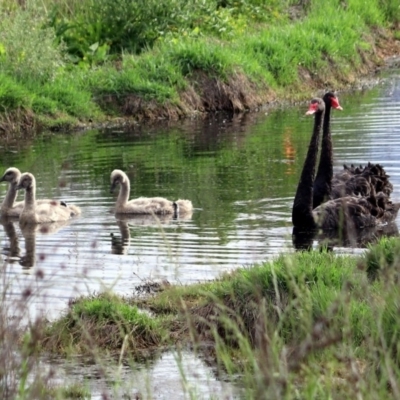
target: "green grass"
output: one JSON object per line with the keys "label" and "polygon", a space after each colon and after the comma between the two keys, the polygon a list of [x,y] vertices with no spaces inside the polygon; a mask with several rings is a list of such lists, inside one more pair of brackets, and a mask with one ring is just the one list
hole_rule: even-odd
{"label": "green grass", "polygon": [[33,110],[39,114],[51,114],[55,112],[63,113],[78,118],[87,118],[95,117],[98,112],[96,105],[92,103],[91,92],[83,90],[70,79],[63,77],[59,77],[53,83],[48,83],[40,87],[32,87],[36,94],[32,106]]}
{"label": "green grass", "polygon": [[81,385],[77,384],[70,385],[49,387],[46,386],[40,387],[40,384],[35,390],[31,390],[21,394],[19,398],[35,398],[43,400],[47,399],[52,400],[62,400],[66,399],[70,400],[79,399],[91,399],[91,394],[89,389]]}
{"label": "green grass", "polygon": [[[202,99],[214,109],[213,97],[221,94],[218,90],[223,84],[232,91],[225,90],[226,100],[220,104],[233,104],[232,93],[243,92],[238,98],[247,97],[243,107],[255,107],[273,96],[297,98],[308,95],[307,86],[320,84],[343,87],[359,73],[366,73],[361,54],[373,63],[382,62],[373,52],[375,28],[387,29],[396,25],[400,21],[398,6],[395,0],[349,0],[346,5],[338,0],[311,1],[304,4],[300,14],[302,18],[291,20],[289,16],[290,7],[298,2],[278,0],[265,3],[252,0],[219,3],[213,0],[202,2],[184,2],[180,0],[145,3],[133,13],[126,12],[124,2],[101,1],[63,2],[29,0],[24,10],[11,1],[2,2],[0,14],[8,18],[1,18],[0,51],[0,65],[2,69],[0,88],[0,111],[8,113],[21,109],[37,118],[43,125],[51,127],[51,118],[57,120],[56,127],[68,116],[78,122],[100,121],[108,115],[113,116],[146,114],[146,105],[151,107],[153,118],[165,108],[186,113],[195,112]],[[198,98],[186,104],[187,93]],[[173,13],[180,8],[181,14]]]}
{"label": "green grass", "polygon": [[[57,390],[60,394],[58,398],[77,399],[90,399],[91,397],[90,391],[86,388],[79,385],[70,385],[65,387],[57,388]],[[57,396],[57,392],[54,397],[57,398]]]}
{"label": "green grass", "polygon": [[12,79],[11,77],[1,73],[0,76],[0,103],[1,111],[4,112],[10,111],[21,108],[27,108],[31,107],[32,102],[32,98],[28,90],[21,84]]}
{"label": "green grass", "polygon": [[365,265],[367,274],[371,280],[382,279],[388,272],[390,280],[392,278],[392,274],[396,272],[396,268],[400,263],[400,242],[395,238],[383,238],[379,243],[379,245],[369,246],[369,251],[365,257]]}
{"label": "green grass", "polygon": [[78,299],[70,308],[67,314],[51,327],[45,334],[44,344],[46,348],[65,354],[72,350],[85,354],[90,354],[98,348],[103,348],[113,354],[117,354],[124,349],[133,357],[141,357],[143,352],[147,353],[152,349],[167,343],[166,333],[164,325],[168,322],[164,319],[155,319],[143,312],[138,310],[137,306],[127,304],[119,297],[104,294],[94,298],[86,298]]}

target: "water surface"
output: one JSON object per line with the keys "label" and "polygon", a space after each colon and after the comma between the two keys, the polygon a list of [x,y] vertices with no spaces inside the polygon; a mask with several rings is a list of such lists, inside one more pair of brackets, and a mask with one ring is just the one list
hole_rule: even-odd
{"label": "water surface", "polygon": [[[12,165],[36,175],[38,190],[37,197],[54,197],[79,205],[82,210],[82,216],[67,223],[37,228],[34,233],[21,231],[17,222],[4,224],[0,235],[13,295],[18,297],[22,289],[33,282],[46,287],[33,301],[36,309],[43,306],[43,297],[53,305],[45,310],[50,316],[63,309],[69,298],[111,287],[116,293],[131,294],[137,285],[149,279],[185,283],[208,280],[234,268],[267,260],[279,253],[293,251],[291,235],[291,206],[310,137],[313,119],[304,116],[307,105],[233,117],[219,115],[201,120],[151,126],[137,126],[129,131],[115,130],[95,130],[73,134],[46,134],[33,139],[4,143],[0,151],[3,170]],[[400,86],[398,78],[391,78],[371,91],[340,95],[343,112],[334,112],[332,126],[336,170],[344,163],[364,164],[368,161],[382,163],[391,176],[394,187],[393,199],[400,199]],[[131,197],[146,196],[162,196],[172,199],[191,198],[195,208],[192,216],[185,219],[142,217],[119,220],[109,211],[117,197],[109,193],[109,173],[115,168],[124,169],[131,179]],[[7,185],[1,184],[0,196],[4,196]],[[335,251],[356,252],[360,250],[339,248]]]}
{"label": "water surface", "polygon": [[[202,120],[188,120],[172,124],[164,123],[151,126],[137,125],[129,131],[114,129],[65,134],[45,134],[29,140],[20,139],[2,144],[0,150],[1,170],[14,166],[33,173],[37,180],[37,197],[54,197],[79,205],[82,210],[82,216],[69,222],[22,231],[17,222],[7,221],[0,230],[0,238],[4,263],[2,286],[10,300],[18,299],[30,288],[30,295],[26,303],[32,316],[41,311],[49,318],[58,317],[70,298],[107,289],[122,294],[133,294],[136,286],[148,280],[166,280],[183,284],[213,279],[225,271],[270,259],[280,253],[293,251],[291,232],[291,206],[310,138],[313,120],[304,116],[307,104],[239,116],[216,115]],[[392,77],[370,91],[340,94],[340,101],[345,111],[333,113],[332,129],[336,170],[344,163],[364,164],[369,161],[382,164],[390,174],[394,187],[393,198],[400,201],[400,75]],[[171,199],[186,198],[192,200],[195,209],[191,217],[184,219],[142,217],[119,220],[109,211],[117,198],[109,193],[110,173],[116,168],[126,171],[131,180],[131,197],[146,196],[163,196]],[[360,249],[337,247],[336,252],[359,253]],[[0,196],[4,197],[6,187],[4,183],[0,187]]]}

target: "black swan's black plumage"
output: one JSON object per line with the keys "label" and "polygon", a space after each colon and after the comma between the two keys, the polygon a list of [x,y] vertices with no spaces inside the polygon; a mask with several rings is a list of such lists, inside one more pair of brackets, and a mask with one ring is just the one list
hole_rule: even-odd
{"label": "black swan's black plumage", "polygon": [[313,187],[313,206],[314,208],[331,198],[333,174],[333,157],[332,142],[330,126],[330,117],[332,108],[342,110],[338,100],[334,93],[328,92],[324,95],[323,99],[325,106],[325,111],[323,119],[323,126],[322,130],[323,132],[321,148],[320,160],[317,173]]}
{"label": "black swan's black plumage", "polygon": [[363,196],[368,196],[374,191],[377,193],[381,192],[389,197],[393,191],[393,186],[389,180],[389,176],[381,165],[368,163],[366,166],[357,167],[344,165],[344,170],[334,175],[332,183],[332,189],[331,198],[338,198],[348,195]]}
{"label": "black swan's black plumage", "polygon": [[[325,232],[339,232],[344,235],[349,235],[358,230],[376,226],[393,221],[397,215],[400,203],[393,204],[383,191],[376,193],[374,186],[370,187],[369,195],[364,197],[356,196],[347,196],[327,201],[315,208],[313,204],[314,190],[314,179],[320,132],[325,110],[325,102],[318,98],[312,100],[308,114],[315,114],[313,132],[293,204],[292,219],[295,232],[321,229]],[[332,188],[332,176],[328,174],[325,181],[328,194]]]}
{"label": "black swan's black plumage", "polygon": [[310,108],[307,114],[315,114],[313,131],[297,189],[293,204],[292,215],[292,221],[295,228],[297,227],[306,230],[312,230],[318,228],[312,212],[313,206],[313,188],[320,136],[321,126],[325,110],[325,105],[322,99],[313,99],[310,105]]}
{"label": "black swan's black plumage", "polygon": [[347,196],[356,196],[367,197],[375,193],[381,192],[388,196],[392,193],[393,187],[389,180],[389,176],[381,165],[368,163],[366,166],[355,167],[352,165],[349,167],[345,165],[343,170],[333,176],[333,158],[332,141],[330,127],[331,108],[342,110],[338,100],[333,92],[327,92],[323,98],[325,105],[325,112],[323,120],[323,133],[321,149],[320,161],[316,177],[314,182],[313,207],[316,208],[325,201],[339,198]]}

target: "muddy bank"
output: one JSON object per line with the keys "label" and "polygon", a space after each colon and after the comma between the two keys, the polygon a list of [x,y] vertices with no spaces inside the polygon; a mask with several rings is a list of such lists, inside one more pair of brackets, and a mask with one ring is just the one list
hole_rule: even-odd
{"label": "muddy bank", "polygon": [[161,105],[153,101],[147,101],[134,94],[122,96],[106,96],[97,100],[104,110],[114,110],[124,118],[115,121],[124,124],[137,122],[163,120],[175,120],[188,117],[198,117],[208,113],[221,111],[235,113],[257,111],[261,108],[296,101],[307,100],[313,93],[330,88],[338,91],[345,90],[357,90],[376,85],[380,81],[379,72],[391,68],[398,68],[400,64],[400,41],[393,38],[391,32],[376,30],[374,37],[369,38],[372,50],[359,52],[363,61],[361,65],[350,68],[347,75],[340,74],[335,67],[335,63],[331,62],[329,70],[324,72],[312,71],[299,67],[298,72],[300,79],[296,85],[278,89],[273,89],[253,82],[243,74],[237,73],[223,81],[214,76],[208,75],[206,71],[196,71],[190,76],[187,89],[180,93],[179,104],[168,103]]}
{"label": "muddy bank", "polygon": [[367,50],[359,50],[359,55],[363,62],[349,67],[344,75],[327,54],[324,61],[330,66],[322,71],[312,71],[301,66],[298,67],[298,79],[295,84],[273,89],[264,83],[255,82],[241,72],[237,72],[223,79],[208,71],[195,70],[188,76],[186,88],[179,93],[179,100],[169,101],[162,104],[153,99],[147,100],[138,93],[98,95],[93,99],[103,112],[93,119],[83,120],[64,115],[53,117],[40,116],[27,109],[20,109],[10,112],[0,113],[0,132],[4,139],[11,138],[15,139],[16,134],[36,133],[46,130],[55,131],[72,131],[115,126],[128,127],[138,123],[148,123],[186,118],[201,118],[211,112],[227,112],[232,113],[255,112],[263,108],[305,100],[325,89],[341,91],[362,89],[376,85],[380,81],[379,72],[386,69],[400,67],[400,41],[394,38],[394,32],[377,28],[367,39],[371,47]]}

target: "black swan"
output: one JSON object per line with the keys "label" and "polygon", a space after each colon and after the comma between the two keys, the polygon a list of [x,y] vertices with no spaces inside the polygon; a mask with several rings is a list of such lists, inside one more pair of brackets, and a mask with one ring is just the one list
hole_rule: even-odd
{"label": "black swan", "polygon": [[[381,165],[368,163],[365,167],[357,167],[344,165],[344,169],[333,176],[333,160],[332,141],[330,129],[330,120],[331,108],[342,110],[337,97],[333,92],[327,92],[323,98],[325,105],[325,113],[323,121],[323,136],[322,140],[320,162],[314,184],[313,204],[314,208],[318,206],[327,200],[348,196],[358,196],[367,197],[374,193],[382,192],[389,197],[392,192],[393,187],[389,180],[389,176]],[[327,184],[331,181],[331,185]]]}
{"label": "black swan", "polygon": [[352,164],[349,168],[346,164],[342,172],[335,174],[332,183],[332,189],[331,198],[338,198],[348,195],[363,196],[367,196],[374,191],[377,193],[381,192],[388,196],[390,196],[393,190],[393,186],[389,180],[390,176],[386,174],[386,172],[380,164],[373,164],[369,163],[365,166],[356,167]]}
{"label": "black swan", "polygon": [[328,92],[324,95],[323,99],[325,106],[325,110],[322,129],[323,133],[321,148],[320,160],[317,173],[313,187],[313,208],[317,207],[325,201],[331,199],[332,186],[331,185],[333,178],[333,159],[332,142],[330,126],[330,119],[331,109],[334,108],[339,110],[343,110],[339,103],[339,100],[333,92]]}
{"label": "black swan", "polygon": [[[330,232],[339,233],[347,236],[358,230],[383,224],[393,221],[396,217],[399,209],[400,203],[393,204],[383,192],[377,194],[372,186],[370,195],[365,197],[353,196],[348,196],[330,200],[315,208],[313,206],[313,191],[315,171],[321,127],[325,111],[325,102],[321,98],[312,99],[307,115],[314,114],[315,118],[313,132],[293,204],[292,217],[294,228],[294,233],[315,231],[320,228],[324,232]],[[328,191],[333,183],[327,179]]]}

